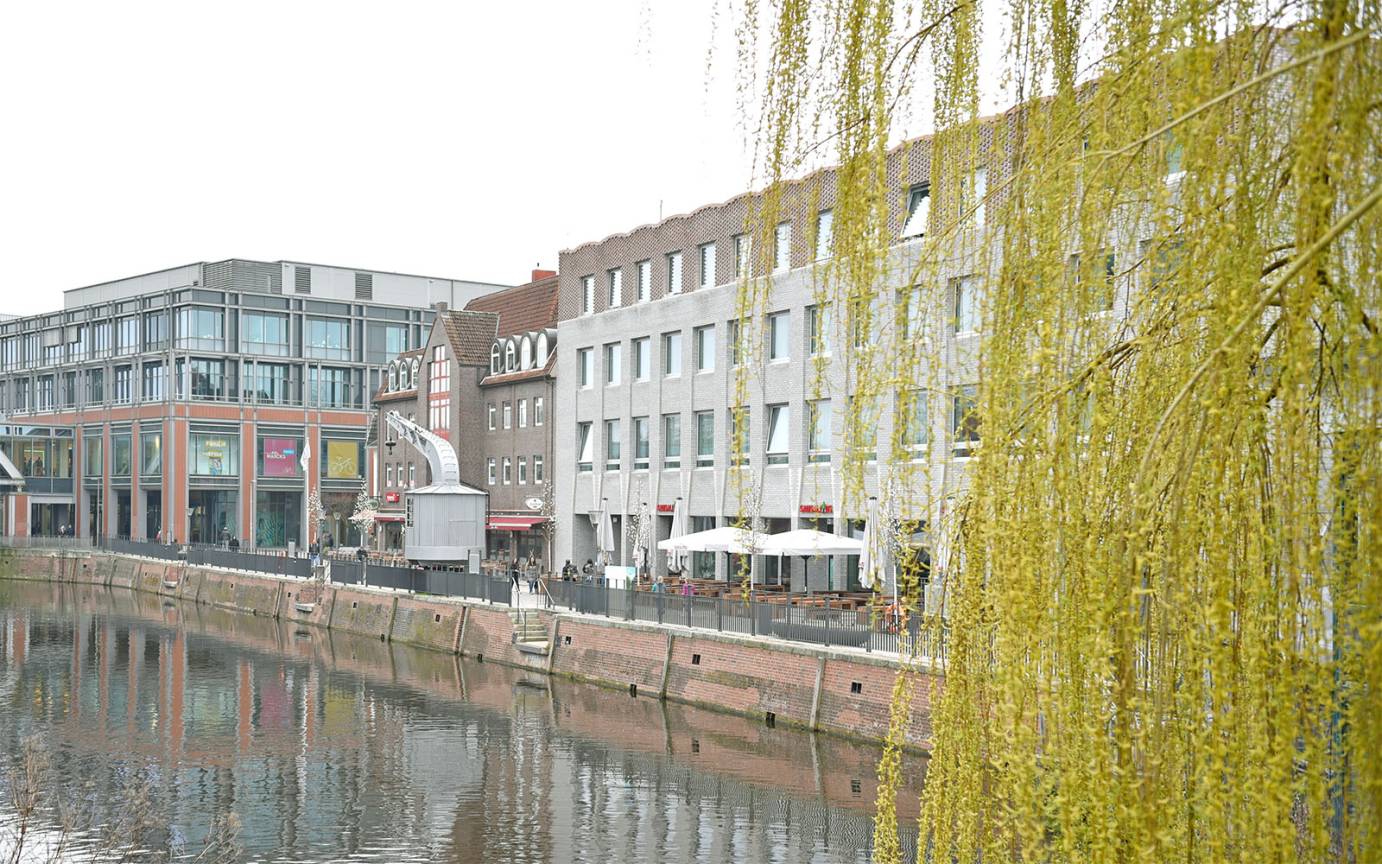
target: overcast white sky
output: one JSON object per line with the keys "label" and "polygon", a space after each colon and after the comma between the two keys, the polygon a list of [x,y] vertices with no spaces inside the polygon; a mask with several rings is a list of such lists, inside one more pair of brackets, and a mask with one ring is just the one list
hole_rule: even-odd
{"label": "overcast white sky", "polygon": [[286,259],[508,283],[523,282],[533,266],[556,267],[558,250],[735,195],[749,186],[751,161],[736,107],[732,0],[599,0],[595,2],[324,2],[317,0],[219,2],[115,2],[0,4],[0,250],[4,259],[0,312],[27,314],[59,308],[65,289],[201,260]]}
{"label": "overcast white sky", "polygon": [[297,260],[502,282],[524,282],[532,266],[556,267],[558,250],[667,215],[737,194],[749,180],[748,156],[735,119],[732,40],[723,5],[718,40],[725,48],[707,77],[713,3],[613,0],[590,3],[241,2],[216,4],[184,3],[3,4],[0,21],[0,216],[5,271],[0,311],[24,314],[59,308],[64,289],[194,261],[238,257]]}

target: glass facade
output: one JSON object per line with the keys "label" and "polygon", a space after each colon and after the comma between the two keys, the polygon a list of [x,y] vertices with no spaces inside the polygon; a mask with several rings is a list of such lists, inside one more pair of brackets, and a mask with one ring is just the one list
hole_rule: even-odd
{"label": "glass facade", "polygon": [[208,544],[225,542],[232,536],[238,536],[238,524],[237,517],[238,493],[233,490],[212,490],[192,489],[188,496],[188,540],[192,543]]}
{"label": "glass facade", "polygon": [[301,527],[303,511],[302,492],[262,490],[256,493],[255,504],[255,530],[253,542],[258,547],[285,547],[290,543],[302,545]]}
{"label": "glass facade", "polygon": [[141,433],[141,448],[140,471],[141,475],[162,475],[162,433],[158,431]]}

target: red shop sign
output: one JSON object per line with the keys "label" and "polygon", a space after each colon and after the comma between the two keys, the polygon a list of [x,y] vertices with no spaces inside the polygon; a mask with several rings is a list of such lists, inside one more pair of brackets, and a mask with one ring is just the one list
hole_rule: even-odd
{"label": "red shop sign", "polygon": [[657,513],[673,513],[675,506],[674,504],[657,504]]}
{"label": "red shop sign", "polygon": [[799,513],[808,514],[833,514],[833,505],[829,504],[804,504],[799,506]]}
{"label": "red shop sign", "polygon": [[397,492],[387,492],[385,495],[385,499],[386,503],[397,503],[400,499],[400,494]]}

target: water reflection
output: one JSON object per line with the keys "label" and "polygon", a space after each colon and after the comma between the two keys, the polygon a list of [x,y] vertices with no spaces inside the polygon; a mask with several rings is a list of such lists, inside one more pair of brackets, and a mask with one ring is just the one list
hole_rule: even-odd
{"label": "water reflection", "polygon": [[[133,772],[147,771],[160,806],[177,836],[200,841],[217,813],[238,813],[246,855],[265,861],[702,861],[867,861],[869,856],[876,749],[831,738],[767,728],[745,719],[540,677],[503,667],[124,591],[37,583],[0,582],[0,744],[12,755],[25,735],[43,733],[59,777],[113,797]],[[918,785],[902,790],[903,844],[914,850]],[[905,774],[919,784],[925,765],[913,759]]]}

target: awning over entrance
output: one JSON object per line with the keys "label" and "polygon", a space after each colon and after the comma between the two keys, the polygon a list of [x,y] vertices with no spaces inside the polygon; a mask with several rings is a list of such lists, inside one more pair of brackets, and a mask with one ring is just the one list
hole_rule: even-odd
{"label": "awning over entrance", "polygon": [[490,515],[487,522],[487,529],[494,531],[527,531],[535,526],[547,521],[547,517],[537,516],[522,516]]}
{"label": "awning over entrance", "polygon": [[404,514],[400,513],[377,512],[374,519],[379,522],[400,522],[404,521]]}

